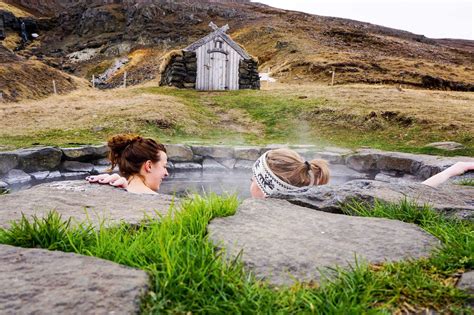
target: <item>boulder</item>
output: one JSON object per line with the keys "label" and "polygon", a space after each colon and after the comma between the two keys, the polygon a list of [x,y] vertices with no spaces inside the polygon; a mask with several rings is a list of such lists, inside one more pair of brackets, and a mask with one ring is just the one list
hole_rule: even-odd
{"label": "boulder", "polygon": [[436,142],[428,144],[424,147],[428,147],[445,150],[449,151],[460,150],[465,148],[464,145],[461,144],[456,142],[446,141],[448,142]]}
{"label": "boulder", "polygon": [[41,181],[46,179],[50,173],[49,171],[40,171],[42,172],[38,172],[30,173],[30,175],[36,180]]}
{"label": "boulder", "polygon": [[91,145],[87,146],[78,147],[70,148],[63,148],[61,149],[66,160],[88,162],[88,161],[101,159],[106,157],[109,150],[106,145]]}
{"label": "boulder", "polygon": [[239,160],[249,160],[254,162],[260,157],[261,153],[261,148],[259,147],[242,146],[240,147],[235,147],[234,150],[234,157]]}
{"label": "boulder", "polygon": [[378,264],[388,261],[398,261],[404,259],[426,257],[439,244],[438,240],[415,225],[388,219],[355,217],[321,212],[293,205],[283,200],[269,199],[264,200],[254,199],[247,199],[241,205],[234,216],[214,219],[208,227],[210,238],[214,244],[227,250],[227,254],[234,259],[242,250],[242,259],[246,266],[259,278],[267,279],[273,285],[290,285],[296,280],[307,282],[321,280],[320,271],[326,272],[336,266],[344,267],[365,261],[372,264]]}
{"label": "boulder", "polygon": [[445,185],[435,188],[415,182],[401,181],[384,182],[371,180],[353,180],[337,186],[328,185],[320,186],[315,186],[309,190],[306,194],[297,196],[293,195],[280,195],[279,198],[287,199],[293,203],[325,212],[342,213],[342,204],[356,200],[372,204],[377,200],[388,202],[399,202],[406,199],[414,201],[421,205],[428,204],[438,211],[450,215],[463,219],[474,220],[474,189],[471,187],[466,187],[455,185]]}
{"label": "boulder", "polygon": [[0,276],[0,291],[4,293],[0,295],[0,313],[5,314],[137,314],[140,310],[140,301],[148,289],[148,275],[143,271],[127,267],[108,261],[92,257],[41,249],[30,249],[18,248],[6,245],[0,245],[0,262],[2,269]]}
{"label": "boulder", "polygon": [[457,285],[457,286],[459,289],[464,290],[470,293],[470,294],[474,294],[474,271],[471,271],[463,273]]}
{"label": "boulder", "polygon": [[19,161],[19,168],[26,172],[31,172],[53,170],[57,168],[61,162],[62,152],[60,149],[52,147],[41,147],[37,148],[21,149],[14,152],[18,155]]}
{"label": "boulder", "polygon": [[91,173],[94,168],[94,165],[89,163],[85,163],[76,161],[64,161],[61,166],[62,171],[73,172],[87,172]]}
{"label": "boulder", "polygon": [[165,145],[167,152],[168,160],[175,162],[191,162],[193,159],[193,152],[189,146],[173,144],[169,144]]}
{"label": "boulder", "polygon": [[192,151],[195,155],[199,155],[204,157],[221,158],[233,158],[234,154],[234,149],[233,147],[221,146],[191,146]]}
{"label": "boulder", "polygon": [[97,227],[104,218],[106,224],[111,225],[123,221],[130,224],[137,224],[147,216],[157,217],[157,213],[165,215],[173,201],[173,196],[161,195],[131,194],[122,189],[115,188],[107,185],[90,184],[84,180],[78,181],[66,181],[43,184],[24,190],[0,196],[0,227],[7,227],[12,220],[20,220],[22,212],[29,217],[34,214],[42,216],[53,209],[62,215],[63,219],[73,218],[73,222],[82,222],[88,220]]}
{"label": "boulder", "polygon": [[8,173],[11,170],[17,167],[18,165],[18,155],[14,153],[10,152],[0,152],[0,175]]}
{"label": "boulder", "polygon": [[27,183],[31,180],[31,176],[23,171],[16,169],[12,169],[14,170],[10,170],[2,180],[10,185],[21,185]]}

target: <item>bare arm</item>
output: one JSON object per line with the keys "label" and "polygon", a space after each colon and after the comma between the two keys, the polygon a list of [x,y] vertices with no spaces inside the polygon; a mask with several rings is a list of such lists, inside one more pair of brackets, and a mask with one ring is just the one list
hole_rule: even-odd
{"label": "bare arm", "polygon": [[421,183],[432,187],[436,187],[443,183],[451,177],[461,175],[466,172],[474,169],[474,162],[458,162],[445,170],[429,178]]}

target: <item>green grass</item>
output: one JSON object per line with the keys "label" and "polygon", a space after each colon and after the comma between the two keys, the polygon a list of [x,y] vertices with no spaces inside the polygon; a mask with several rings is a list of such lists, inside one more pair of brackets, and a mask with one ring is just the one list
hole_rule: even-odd
{"label": "green grass", "polygon": [[[129,90],[135,94],[154,94],[172,96],[186,106],[190,119],[185,122],[176,122],[172,127],[165,129],[143,120],[131,120],[114,113],[104,121],[96,122],[106,128],[96,132],[90,129],[61,129],[41,131],[26,135],[16,136],[4,135],[0,136],[2,150],[26,147],[36,144],[44,145],[71,146],[81,144],[92,144],[104,142],[111,134],[128,132],[137,133],[168,143],[215,144],[242,145],[265,145],[270,143],[311,144],[322,146],[338,146],[350,148],[369,147],[384,150],[447,156],[474,156],[474,137],[464,131],[447,131],[414,121],[409,127],[397,121],[385,121],[379,116],[375,122],[367,120],[366,113],[347,110],[347,106],[327,97],[313,97],[302,99],[294,95],[272,95],[272,91],[263,91],[246,90],[222,92],[202,92],[191,90],[162,87],[144,87]],[[257,135],[253,130],[231,130],[225,121],[221,123],[219,113],[225,113],[232,110],[238,110],[256,124],[263,126],[263,133]],[[427,143],[446,140],[456,141],[465,145],[465,149],[450,151],[424,147]],[[187,127],[191,124],[195,127],[191,130]]]}
{"label": "green grass", "polygon": [[456,183],[460,185],[467,186],[474,186],[474,179],[463,179],[457,182]]}
{"label": "green grass", "polygon": [[[338,102],[325,97],[301,99],[295,96],[273,96],[270,91],[233,91],[225,93],[213,94],[212,99],[216,105],[228,110],[235,108],[246,111],[256,121],[262,123],[265,127],[265,132],[257,141],[263,143],[275,142],[297,144],[329,144],[352,148],[367,146],[383,150],[442,155],[447,156],[463,155],[474,156],[474,138],[461,132],[447,139],[446,132],[415,123],[409,127],[397,122],[380,121],[373,123],[366,120],[364,115],[346,112]],[[424,147],[425,144],[442,140],[457,141],[466,145],[466,149],[450,151]]]}
{"label": "green grass", "polygon": [[210,195],[206,197],[195,196],[183,201],[180,209],[170,209],[170,213],[159,220],[145,220],[139,227],[123,224],[115,227],[94,229],[88,224],[73,226],[54,212],[43,218],[33,218],[31,223],[25,217],[7,229],[0,229],[0,242],[16,246],[45,248],[73,252],[103,258],[125,265],[145,270],[151,277],[150,290],[143,300],[142,313],[203,313],[224,314],[228,313],[259,314],[315,313],[322,314],[353,314],[368,313],[387,314],[400,310],[432,308],[442,312],[470,314],[469,309],[462,307],[469,295],[453,287],[452,275],[461,270],[468,270],[474,268],[474,235],[472,223],[445,218],[426,207],[420,209],[416,205],[406,202],[397,205],[377,204],[373,208],[354,203],[347,206],[346,211],[357,215],[393,218],[417,224],[443,241],[443,246],[428,259],[371,266],[360,263],[348,270],[335,269],[336,275],[318,285],[297,283],[291,287],[274,288],[263,282],[257,280],[245,270],[240,258],[227,260],[222,252],[217,251],[207,238],[206,229],[208,223],[212,218],[233,215],[239,202],[235,197],[221,197]]}

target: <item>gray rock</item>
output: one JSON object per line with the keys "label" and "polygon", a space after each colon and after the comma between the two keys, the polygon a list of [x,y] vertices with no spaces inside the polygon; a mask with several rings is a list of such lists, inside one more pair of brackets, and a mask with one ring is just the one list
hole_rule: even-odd
{"label": "gray rock", "polygon": [[9,186],[8,184],[2,181],[0,181],[0,192],[7,190]]}
{"label": "gray rock", "polygon": [[463,149],[465,148],[465,146],[459,143],[455,142],[447,141],[449,142],[436,142],[428,144],[424,147],[430,147],[444,150],[451,151]]}
{"label": "gray rock", "polygon": [[239,170],[251,170],[255,161],[245,160],[239,160],[235,162],[234,169]]}
{"label": "gray rock", "polygon": [[370,151],[362,151],[355,154],[347,156],[345,160],[345,164],[349,167],[357,171],[364,172],[373,171],[377,170],[377,161],[380,154]]}
{"label": "gray rock", "polygon": [[87,172],[62,172],[61,175],[61,179],[64,180],[74,180],[85,179],[91,173]]}
{"label": "gray rock", "polygon": [[19,168],[27,172],[31,172],[52,170],[57,168],[61,162],[62,152],[60,149],[52,147],[42,147],[38,148],[21,149],[14,152],[18,155],[19,159]]}
{"label": "gray rock", "polygon": [[191,162],[193,159],[193,152],[189,146],[182,145],[176,144],[169,144],[165,145],[167,152],[168,159],[169,161],[180,162]]}
{"label": "gray rock", "polygon": [[100,159],[93,162],[95,163],[93,164],[102,166],[107,165],[111,165],[111,163],[109,159],[105,158],[102,158],[104,159]]}
{"label": "gray rock", "polygon": [[217,161],[226,168],[230,170],[232,170],[234,167],[236,163],[236,160],[234,159],[218,159]]}
{"label": "gray rock", "polygon": [[191,146],[192,151],[196,155],[200,155],[204,157],[219,158],[229,158],[229,159],[234,157],[234,151],[233,147],[221,146]]}
{"label": "gray rock", "polygon": [[85,162],[90,162],[88,161],[104,158],[107,156],[109,150],[107,145],[89,145],[91,146],[86,146],[71,148],[63,148],[61,149],[66,160],[80,161]]}
{"label": "gray rock", "polygon": [[4,293],[0,295],[0,313],[5,314],[131,314],[138,313],[140,309],[140,300],[147,290],[149,278],[144,271],[130,268],[108,261],[92,257],[41,249],[30,249],[18,248],[6,245],[0,245],[0,262],[2,269],[0,276],[0,291]]}
{"label": "gray rock", "polygon": [[11,170],[17,167],[18,165],[18,155],[14,153],[10,152],[0,152],[0,175],[8,173]]}
{"label": "gray rock", "polygon": [[457,285],[458,288],[462,290],[464,290],[470,293],[470,294],[474,294],[474,271],[468,271],[470,272],[465,272],[461,277]]}
{"label": "gray rock", "polygon": [[16,185],[23,184],[27,183],[32,179],[30,175],[21,170],[15,169],[11,170],[7,173],[7,175],[1,180],[11,185]]}
{"label": "gray rock", "polygon": [[202,170],[202,165],[197,163],[188,163],[182,162],[184,163],[174,163],[174,170],[178,171],[189,170]]}
{"label": "gray rock", "polygon": [[389,261],[398,261],[404,259],[425,257],[439,244],[438,240],[415,225],[387,219],[355,217],[321,212],[293,205],[283,200],[268,199],[264,200],[248,199],[243,202],[234,216],[214,219],[208,227],[210,238],[217,246],[226,248],[230,257],[235,257],[242,250],[242,258],[244,263],[257,277],[267,279],[274,285],[292,284],[295,279],[299,281],[320,281],[320,270],[326,271],[330,267],[355,265],[355,257],[359,262],[366,261],[374,264]]}
{"label": "gray rock", "polygon": [[[110,168],[111,165],[95,165],[90,173],[94,175],[109,172]],[[111,171],[114,173],[118,172],[118,167],[116,167]]]}
{"label": "gray rock", "polygon": [[61,178],[62,175],[61,174],[59,171],[52,171],[54,172],[50,172],[46,179],[47,180],[53,180]]}
{"label": "gray rock", "polygon": [[460,187],[456,185],[442,185],[441,187],[435,188],[419,183],[411,183],[404,181],[385,182],[370,180],[353,180],[338,186],[315,186],[309,190],[307,194],[299,196],[285,195],[278,196],[281,198],[286,199],[296,204],[304,206],[322,211],[336,213],[342,213],[342,204],[356,200],[368,203],[373,204],[376,199],[387,202],[399,202],[406,199],[416,201],[419,205],[428,204],[436,210],[446,214],[455,216],[462,219],[474,220],[474,204],[473,191],[471,187]]}
{"label": "gray rock", "polygon": [[213,171],[226,171],[227,169],[225,166],[215,160],[211,158],[205,158],[202,164],[203,171],[208,171],[206,172]]}
{"label": "gray rock", "polygon": [[261,148],[259,147],[243,146],[239,146],[241,147],[235,147],[234,150],[234,157],[238,160],[249,160],[254,162],[260,157],[261,153]]}
{"label": "gray rock", "polygon": [[122,221],[132,224],[138,224],[146,215],[150,217],[157,217],[156,212],[165,216],[174,198],[166,195],[147,195],[131,194],[123,190],[106,185],[90,184],[84,180],[79,181],[71,181],[55,182],[39,185],[27,190],[18,191],[11,194],[0,196],[0,226],[7,227],[12,220],[19,220],[22,212],[28,216],[35,214],[41,216],[54,209],[61,214],[64,219],[73,218],[73,222],[81,222],[86,221],[90,218],[92,224],[98,226],[101,219],[106,219],[106,224],[111,225]]}
{"label": "gray rock", "polygon": [[40,180],[38,181],[45,180],[47,178],[50,173],[49,171],[44,171],[40,172],[36,172],[29,174],[36,180]]}
{"label": "gray rock", "polygon": [[64,161],[61,165],[61,170],[69,172],[90,172],[94,169],[94,165],[89,163],[85,163],[76,161]]}

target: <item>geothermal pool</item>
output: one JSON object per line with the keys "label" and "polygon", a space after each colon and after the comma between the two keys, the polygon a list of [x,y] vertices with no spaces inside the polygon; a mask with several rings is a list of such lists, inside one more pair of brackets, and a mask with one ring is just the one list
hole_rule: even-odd
{"label": "geothermal pool", "polygon": [[[170,175],[162,182],[159,193],[175,195],[181,197],[189,193],[193,193],[204,194],[212,192],[220,195],[225,194],[236,194],[241,200],[250,197],[250,192],[249,190],[252,176],[252,172],[249,168],[248,170],[220,171],[204,170],[171,170]],[[361,179],[374,178],[370,174],[360,173],[350,169],[343,165],[330,165],[331,173],[331,179],[329,184],[334,185],[341,184],[354,179]],[[42,183],[69,180],[80,180],[88,176],[83,173],[76,176],[60,177],[52,178],[41,180],[33,180],[20,184],[13,185],[9,187],[10,192],[27,189],[31,187]]]}

